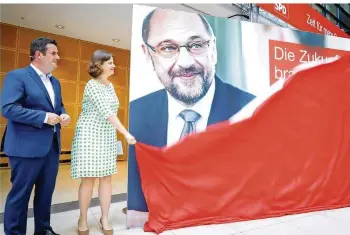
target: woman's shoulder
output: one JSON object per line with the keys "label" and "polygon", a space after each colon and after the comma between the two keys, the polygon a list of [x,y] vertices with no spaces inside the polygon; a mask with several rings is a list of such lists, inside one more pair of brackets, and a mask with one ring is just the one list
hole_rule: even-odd
{"label": "woman's shoulder", "polygon": [[86,85],[87,84],[88,85],[89,84],[90,85],[98,83],[97,82],[95,79],[91,78],[87,81]]}
{"label": "woman's shoulder", "polygon": [[91,78],[87,81],[87,82],[85,86],[86,88],[98,86],[99,84],[95,79]]}

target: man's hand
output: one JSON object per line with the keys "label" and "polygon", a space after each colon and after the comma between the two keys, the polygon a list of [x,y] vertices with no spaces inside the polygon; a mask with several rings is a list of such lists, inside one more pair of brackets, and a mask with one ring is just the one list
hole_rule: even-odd
{"label": "man's hand", "polygon": [[53,126],[61,122],[62,120],[62,118],[56,114],[54,113],[48,113],[47,125],[48,124]]}
{"label": "man's hand", "polygon": [[65,114],[61,114],[60,117],[62,120],[60,123],[62,126],[66,126],[70,123],[71,119],[69,116],[70,115]]}

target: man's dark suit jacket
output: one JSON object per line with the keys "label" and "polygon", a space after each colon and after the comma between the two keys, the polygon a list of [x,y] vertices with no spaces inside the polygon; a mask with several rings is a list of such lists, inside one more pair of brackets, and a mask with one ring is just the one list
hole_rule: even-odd
{"label": "man's dark suit jacket", "polygon": [[[136,140],[140,142],[158,147],[163,147],[167,145],[168,111],[168,100],[166,90],[164,89],[152,93],[146,96],[140,98],[130,103],[129,128],[131,134],[135,136]],[[236,113],[253,99],[255,98],[254,96],[237,88],[223,82],[217,76],[215,79],[216,87],[210,113],[208,120],[208,125],[213,124],[227,120]],[[127,200],[128,206],[128,210],[133,210],[147,212],[148,210],[142,190],[140,180],[139,170],[135,156],[135,147],[130,145],[129,149],[128,166],[128,196]]]}
{"label": "man's dark suit jacket", "polygon": [[[50,79],[55,93],[55,107],[53,107],[47,90],[40,77],[32,67],[28,67],[15,70],[10,72],[6,75],[2,91],[1,98],[2,115],[8,119],[6,131],[3,137],[4,143],[4,151],[7,156],[24,157],[30,158],[43,157],[48,153],[51,147],[54,135],[53,126],[43,123],[47,112],[55,113],[59,115],[66,113],[62,102],[60,82],[52,76]],[[56,127],[56,132],[59,146],[59,153],[61,148],[60,143],[60,131],[61,127],[59,123]]]}

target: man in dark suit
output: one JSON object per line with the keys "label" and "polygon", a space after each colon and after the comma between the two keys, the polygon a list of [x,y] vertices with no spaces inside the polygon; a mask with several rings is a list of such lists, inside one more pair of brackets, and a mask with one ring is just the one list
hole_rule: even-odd
{"label": "man in dark suit", "polygon": [[27,67],[8,72],[5,78],[1,95],[2,115],[8,119],[4,145],[4,152],[8,157],[11,170],[11,179],[12,187],[7,196],[4,215],[4,231],[6,235],[12,235],[16,234],[25,235],[26,231],[28,204],[32,190],[35,184],[34,208],[35,226],[35,235],[48,235],[55,234],[50,225],[50,212],[52,197],[54,191],[59,164],[59,157],[61,148],[60,139],[60,132],[61,126],[67,126],[71,119],[66,113],[62,101],[60,82],[52,76],[51,72],[56,69],[59,58],[56,41],[48,38],[38,38],[32,41],[30,49],[31,64]]}
{"label": "man in dark suit", "polygon": [[[133,101],[130,104],[130,131],[135,137],[140,142],[159,147],[172,145],[185,136],[192,133],[205,130],[208,125],[227,120],[252,100],[254,96],[222,81],[215,73],[215,69],[217,57],[216,46],[216,39],[212,29],[204,17],[200,15],[161,9],[156,9],[147,15],[143,22],[142,33],[144,43],[142,47],[147,59],[152,63],[154,70],[165,89],[157,91]],[[147,219],[148,208],[142,191],[139,172],[135,155],[135,148],[130,145],[128,161],[128,227],[141,226]]]}

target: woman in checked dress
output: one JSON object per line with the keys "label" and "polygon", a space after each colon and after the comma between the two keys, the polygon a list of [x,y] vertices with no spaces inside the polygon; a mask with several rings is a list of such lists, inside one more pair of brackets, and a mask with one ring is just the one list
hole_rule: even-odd
{"label": "woman in checked dress", "polygon": [[77,123],[72,146],[71,160],[71,175],[73,179],[81,178],[79,193],[80,217],[78,223],[78,234],[84,235],[89,233],[87,221],[87,212],[91,201],[94,183],[97,177],[99,180],[99,196],[102,214],[100,221],[102,230],[104,234],[112,234],[113,230],[109,224],[108,215],[111,199],[112,188],[111,183],[111,175],[117,172],[116,166],[117,148],[116,130],[123,134],[129,144],[135,144],[136,140],[126,129],[117,117],[117,113],[119,105],[119,101],[114,90],[113,86],[107,79],[114,74],[114,64],[112,54],[102,50],[94,51],[89,66],[89,73],[92,78],[86,83],[82,104],[82,110]]}

